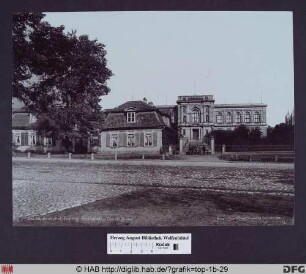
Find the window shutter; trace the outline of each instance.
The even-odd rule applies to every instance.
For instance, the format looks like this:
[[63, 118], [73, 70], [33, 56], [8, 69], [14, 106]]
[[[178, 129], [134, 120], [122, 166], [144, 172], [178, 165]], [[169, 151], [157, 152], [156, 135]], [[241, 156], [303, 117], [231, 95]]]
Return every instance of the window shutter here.
[[106, 147], [110, 147], [110, 134], [108, 133], [106, 133]]
[[138, 132], [136, 133], [135, 134], [135, 145], [136, 147], [140, 146], [140, 133]]
[[21, 135], [21, 145], [23, 146], [27, 146], [28, 144], [28, 132], [22, 132]]
[[123, 145], [124, 133], [119, 133], [118, 136], [119, 134], [118, 139], [118, 147], [122, 147]]
[[142, 146], [143, 148], [144, 144], [144, 133], [142, 132], [140, 132], [140, 139], [139, 146]]
[[153, 132], [153, 146], [157, 146], [157, 132]]
[[123, 146], [126, 147], [127, 147], [127, 133], [123, 133], [122, 136], [123, 134]]

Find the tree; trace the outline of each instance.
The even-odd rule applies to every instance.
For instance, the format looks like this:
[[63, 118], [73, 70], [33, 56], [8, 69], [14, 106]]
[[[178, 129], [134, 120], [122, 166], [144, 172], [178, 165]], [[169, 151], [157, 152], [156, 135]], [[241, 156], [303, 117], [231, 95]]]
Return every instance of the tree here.
[[30, 43], [30, 33], [37, 29], [40, 22], [44, 16], [43, 14], [39, 13], [15, 13], [13, 17], [13, 23], [12, 36], [14, 57], [13, 62], [14, 65], [13, 70], [13, 96], [18, 98], [22, 100], [26, 97], [26, 91], [27, 87], [24, 83], [31, 78], [31, 72], [29, 66], [34, 53], [35, 53], [32, 49]]
[[214, 130], [214, 135], [216, 144], [220, 145], [224, 144], [229, 145], [233, 143], [233, 131], [229, 130], [216, 130], [215, 132]]
[[250, 130], [244, 125], [239, 125], [241, 126], [237, 127], [233, 130], [225, 130], [227, 131], [222, 130], [216, 131], [214, 132], [216, 143], [216, 144], [237, 145], [239, 145], [258, 144], [262, 142], [262, 133], [259, 128], [255, 128], [251, 130]]
[[262, 133], [260, 129], [258, 128], [253, 128], [249, 133], [249, 139], [248, 137], [250, 144], [255, 145], [261, 143], [262, 139]]
[[277, 124], [272, 130], [268, 131], [267, 141], [271, 144], [294, 145], [294, 127], [292, 124], [280, 123], [281, 124]]
[[244, 125], [240, 125], [239, 127], [235, 128], [233, 133], [234, 141], [233, 139], [234, 144], [240, 145], [241, 144], [248, 144], [249, 142], [249, 134], [250, 132], [248, 128]]
[[101, 119], [101, 108], [99, 104], [101, 96], [108, 94], [110, 90], [106, 83], [109, 78], [113, 75], [111, 70], [107, 68], [106, 51], [104, 45], [95, 40], [91, 40], [85, 35], [77, 36], [76, 32], [64, 33], [64, 26], [52, 27], [49, 23], [42, 21], [44, 15], [40, 13], [19, 13], [14, 15], [13, 20], [14, 73], [13, 82], [13, 95], [22, 100], [29, 111], [38, 115], [37, 129], [46, 132], [51, 132], [60, 137], [70, 136], [76, 128], [79, 133], [86, 136], [92, 128], [92, 121]]

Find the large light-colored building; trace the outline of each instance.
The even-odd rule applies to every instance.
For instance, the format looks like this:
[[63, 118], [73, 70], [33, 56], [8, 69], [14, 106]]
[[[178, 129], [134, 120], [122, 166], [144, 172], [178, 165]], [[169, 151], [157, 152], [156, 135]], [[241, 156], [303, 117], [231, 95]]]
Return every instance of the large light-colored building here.
[[178, 115], [178, 128], [181, 134], [186, 141], [200, 141], [212, 131], [221, 130], [233, 130], [240, 125], [246, 125], [249, 129], [256, 128], [260, 129], [264, 137], [267, 133], [266, 112], [267, 105], [262, 103], [252, 104], [216, 104], [213, 95], [198, 95], [196, 96], [179, 96], [177, 101], [178, 109], [177, 107]]

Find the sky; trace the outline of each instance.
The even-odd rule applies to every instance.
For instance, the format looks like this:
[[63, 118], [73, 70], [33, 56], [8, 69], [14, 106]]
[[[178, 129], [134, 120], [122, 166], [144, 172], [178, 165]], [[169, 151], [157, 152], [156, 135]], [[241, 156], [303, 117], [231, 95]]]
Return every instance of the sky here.
[[213, 95], [216, 104], [229, 103], [267, 103], [267, 119], [268, 125], [273, 126], [284, 121], [284, 116], [294, 108], [293, 34], [292, 16], [291, 12], [168, 12], [73, 12], [47, 13], [44, 19], [54, 26], [64, 25], [67, 31], [76, 30], [78, 35], [86, 34], [92, 39], [96, 39], [105, 45], [107, 62], [107, 66], [113, 71], [114, 75], [108, 82], [111, 91], [107, 96], [103, 96], [101, 104], [103, 108], [112, 108], [130, 100], [141, 100], [145, 97], [156, 105], [175, 105], [179, 95]]

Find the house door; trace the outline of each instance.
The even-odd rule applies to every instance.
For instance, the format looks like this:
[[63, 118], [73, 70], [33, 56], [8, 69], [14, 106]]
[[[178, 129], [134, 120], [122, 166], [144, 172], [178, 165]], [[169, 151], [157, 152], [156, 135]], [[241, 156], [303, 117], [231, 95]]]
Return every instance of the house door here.
[[192, 130], [193, 134], [193, 140], [198, 141], [200, 138], [199, 133], [199, 129], [194, 129]]

